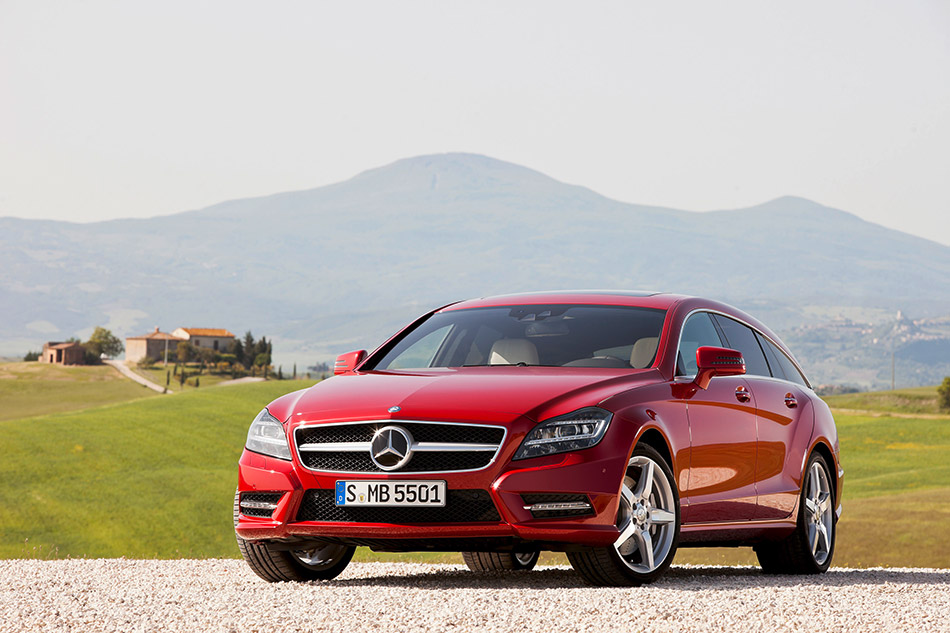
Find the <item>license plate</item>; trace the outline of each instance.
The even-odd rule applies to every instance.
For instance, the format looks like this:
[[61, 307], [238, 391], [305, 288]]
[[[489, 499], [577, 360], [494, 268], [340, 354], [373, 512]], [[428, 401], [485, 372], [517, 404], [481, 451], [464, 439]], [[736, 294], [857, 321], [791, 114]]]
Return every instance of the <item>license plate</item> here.
[[335, 502], [336, 506], [397, 507], [423, 506], [440, 507], [446, 506], [446, 481], [368, 481], [337, 481], [335, 487]]

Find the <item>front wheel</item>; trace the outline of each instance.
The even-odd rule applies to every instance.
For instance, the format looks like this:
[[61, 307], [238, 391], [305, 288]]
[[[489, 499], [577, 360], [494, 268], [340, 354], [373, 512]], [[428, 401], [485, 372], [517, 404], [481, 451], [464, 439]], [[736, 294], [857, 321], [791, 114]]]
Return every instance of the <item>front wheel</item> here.
[[668, 568], [675, 554], [680, 530], [680, 504], [671, 468], [657, 450], [647, 445], [640, 445], [634, 450], [621, 489], [617, 521], [620, 536], [611, 546], [587, 549], [567, 553], [572, 566], [589, 582], [596, 585], [635, 586], [652, 582]]
[[462, 552], [463, 560], [471, 571], [476, 572], [521, 571], [529, 571], [536, 566], [540, 554], [539, 550], [525, 553], [503, 552]]
[[[323, 544], [300, 550], [289, 550], [278, 545], [265, 542], [247, 541], [236, 535], [237, 543], [242, 556], [248, 565], [258, 576], [270, 582], [328, 580], [336, 577], [347, 567], [355, 551], [355, 547], [336, 544]], [[237, 524], [239, 509], [239, 492], [235, 493], [233, 516], [235, 525]]]
[[825, 459], [818, 453], [813, 453], [808, 461], [803, 478], [796, 529], [791, 535], [781, 541], [757, 544], [754, 549], [763, 571], [769, 574], [813, 574], [825, 572], [830, 566], [834, 551], [836, 532], [836, 521], [834, 491], [829, 467]]

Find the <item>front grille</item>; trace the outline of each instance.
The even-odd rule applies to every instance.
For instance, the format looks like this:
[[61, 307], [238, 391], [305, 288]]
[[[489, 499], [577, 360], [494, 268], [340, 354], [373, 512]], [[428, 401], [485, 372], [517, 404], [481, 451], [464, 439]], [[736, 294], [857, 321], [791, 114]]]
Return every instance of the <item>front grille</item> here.
[[[395, 420], [349, 424], [331, 424], [300, 427], [295, 432], [295, 438], [301, 463], [310, 470], [339, 472], [370, 473], [388, 472], [376, 465], [371, 458], [369, 446], [377, 429], [387, 426], [399, 426], [409, 431], [415, 443], [462, 444], [492, 445], [495, 449], [478, 451], [452, 450], [428, 451], [414, 450], [411, 459], [399, 469], [398, 473], [420, 473], [476, 470], [487, 467], [494, 459], [505, 436], [504, 428], [486, 425], [425, 422], [406, 422]], [[347, 443], [364, 445], [346, 450], [327, 452], [300, 450], [301, 445]]]
[[255, 508], [245, 507], [245, 502], [258, 502], [277, 505], [284, 493], [280, 492], [269, 493], [251, 492], [241, 493], [240, 500], [240, 513], [247, 516], [267, 518], [271, 518], [273, 513], [273, 509], [263, 508]]
[[[581, 494], [549, 493], [526, 493], [521, 495], [522, 499], [526, 505], [531, 505], [545, 503], [591, 503], [587, 495]], [[531, 510], [532, 516], [537, 519], [544, 518], [563, 518], [593, 515], [594, 513], [592, 506], [586, 509]]]
[[484, 490], [448, 490], [445, 507], [351, 507], [335, 505], [334, 489], [312, 489], [306, 491], [297, 514], [297, 521], [347, 522], [368, 523], [453, 523], [500, 522], [500, 516], [488, 492]]

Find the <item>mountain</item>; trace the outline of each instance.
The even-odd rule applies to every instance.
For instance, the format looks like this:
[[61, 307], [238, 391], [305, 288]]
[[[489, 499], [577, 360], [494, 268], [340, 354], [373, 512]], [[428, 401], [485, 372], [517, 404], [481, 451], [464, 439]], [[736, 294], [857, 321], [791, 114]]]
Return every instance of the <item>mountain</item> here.
[[407, 320], [435, 305], [473, 296], [541, 289], [588, 288], [635, 288], [658, 289], [720, 298], [757, 315], [778, 329], [791, 328], [843, 312], [874, 316], [898, 311], [929, 318], [950, 313], [950, 248], [864, 221], [851, 214], [799, 198], [784, 197], [751, 208], [700, 213], [622, 203], [581, 187], [564, 184], [531, 169], [474, 154], [448, 154], [411, 158], [365, 172], [345, 182], [314, 189], [225, 202], [204, 209], [154, 218], [81, 224], [0, 217], [0, 353], [22, 353], [46, 340], [86, 334], [100, 323], [122, 336], [142, 334], [154, 327], [223, 327], [273, 337], [279, 359], [322, 361], [350, 348], [373, 347]]

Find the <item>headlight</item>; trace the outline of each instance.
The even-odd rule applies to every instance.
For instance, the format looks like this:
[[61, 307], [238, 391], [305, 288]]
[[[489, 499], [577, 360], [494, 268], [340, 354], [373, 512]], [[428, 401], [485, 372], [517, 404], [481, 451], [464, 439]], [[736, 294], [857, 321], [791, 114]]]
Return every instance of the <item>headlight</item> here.
[[246, 449], [262, 454], [287, 460], [291, 459], [290, 450], [282, 424], [268, 412], [265, 407], [258, 415], [252, 423], [249, 429], [246, 444]]
[[523, 459], [590, 448], [599, 443], [604, 436], [612, 416], [611, 412], [595, 407], [589, 407], [540, 423], [528, 433], [513, 459]]

